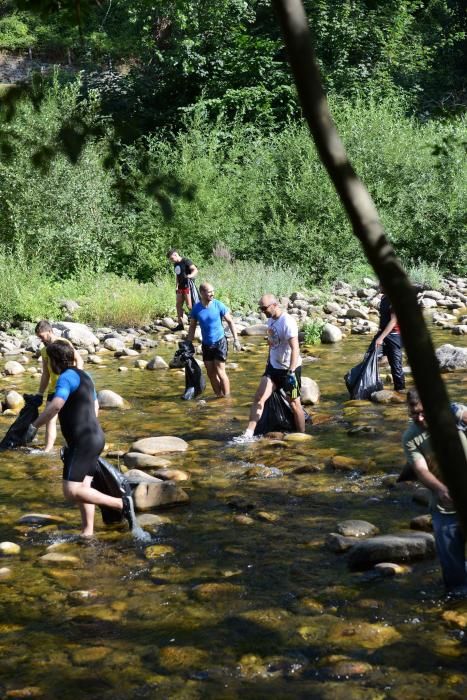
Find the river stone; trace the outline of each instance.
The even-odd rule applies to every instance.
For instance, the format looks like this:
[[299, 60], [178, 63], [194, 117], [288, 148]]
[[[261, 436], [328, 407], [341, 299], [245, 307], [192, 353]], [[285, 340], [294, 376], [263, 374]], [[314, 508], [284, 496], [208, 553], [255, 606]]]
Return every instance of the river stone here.
[[447, 610], [442, 613], [442, 618], [446, 621], [461, 629], [465, 629], [467, 626], [467, 611], [455, 610]]
[[371, 649], [376, 649], [397, 642], [401, 640], [401, 634], [393, 627], [384, 623], [370, 623], [362, 621], [352, 621], [340, 620], [336, 624], [332, 625], [328, 633], [327, 643], [334, 644], [345, 647]]
[[66, 522], [65, 518], [48, 514], [33, 513], [29, 513], [20, 517], [17, 521], [20, 524], [35, 525], [42, 526], [61, 523]]
[[94, 665], [97, 661], [97, 663], [108, 656], [112, 652], [111, 648], [103, 646], [84, 646], [86, 647], [75, 648], [71, 649], [71, 657], [74, 665]]
[[388, 562], [380, 562], [374, 566], [374, 571], [380, 575], [385, 577], [389, 577], [406, 574], [411, 571], [410, 567], [404, 566], [396, 563]]
[[334, 455], [327, 461], [327, 465], [334, 469], [344, 471], [351, 471], [359, 469], [362, 470], [362, 469], [366, 470], [375, 464], [373, 460], [367, 458], [365, 459], [358, 459], [350, 457], [338, 455]]
[[19, 545], [15, 543], [7, 541], [3, 541], [5, 542], [0, 542], [0, 556], [8, 556], [17, 555], [20, 553], [21, 549]]
[[168, 519], [159, 515], [151, 513], [145, 513], [138, 515], [137, 520], [139, 527], [146, 528], [152, 530], [156, 529], [160, 526], [168, 522]]
[[432, 518], [431, 514], [423, 514], [425, 515], [420, 515], [413, 518], [410, 522], [410, 528], [414, 530], [428, 532], [433, 532], [432, 522]]
[[160, 326], [162, 326], [164, 330], [167, 329], [172, 330], [177, 326], [177, 322], [173, 319], [169, 317], [164, 317], [164, 318], [160, 320]]
[[430, 506], [432, 499], [431, 491], [427, 488], [423, 487], [417, 487], [413, 494], [412, 500], [417, 503], [424, 506]]
[[7, 579], [11, 578], [12, 574], [13, 573], [11, 569], [7, 567], [0, 567], [0, 581], [5, 580], [9, 580]]
[[202, 602], [222, 600], [239, 597], [243, 594], [244, 590], [242, 586], [226, 582], [209, 582], [196, 585], [193, 589], [193, 594], [196, 599]]
[[124, 464], [131, 469], [134, 468], [163, 468], [170, 465], [170, 461], [166, 459], [149, 454], [145, 454], [141, 452], [127, 452], [123, 458]]
[[248, 326], [241, 331], [241, 336], [263, 336], [267, 334], [268, 327], [267, 324], [253, 324], [255, 325]]
[[379, 533], [379, 529], [375, 526], [367, 521], [359, 520], [353, 520], [352, 519], [339, 522], [336, 529], [338, 533], [346, 537], [352, 537], [356, 538], [367, 537], [371, 537]]
[[6, 392], [5, 399], [5, 407], [15, 410], [21, 409], [24, 405], [24, 399], [22, 395], [12, 389], [11, 391]]
[[330, 533], [326, 536], [324, 544], [326, 548], [333, 552], [338, 553], [344, 552], [348, 550], [355, 545], [357, 541], [355, 537], [350, 537], [344, 536], [338, 533]]
[[399, 394], [395, 391], [382, 389], [371, 394], [371, 400], [376, 403], [385, 404], [394, 403], [398, 404], [406, 402], [405, 394]]
[[171, 672], [193, 672], [194, 669], [204, 669], [208, 667], [211, 660], [208, 652], [202, 649], [197, 648], [193, 646], [179, 646], [171, 645], [159, 648], [159, 657], [158, 661], [159, 665]]
[[185, 452], [188, 448], [188, 443], [180, 438], [172, 436], [161, 436], [157, 437], [142, 438], [131, 445], [131, 452], [139, 452], [150, 455], [154, 455], [172, 452]]
[[158, 558], [163, 557], [169, 554], [173, 554], [175, 552], [174, 547], [169, 545], [155, 544], [156, 545], [151, 545], [144, 550], [144, 554], [147, 559], [154, 559]]
[[105, 349], [114, 352], [120, 352], [124, 350], [125, 346], [124, 342], [120, 339], [111, 337], [112, 338], [106, 338], [103, 345]]
[[87, 359], [87, 362], [91, 364], [98, 365], [99, 365], [103, 363], [103, 359], [98, 355], [94, 354], [90, 354]]
[[441, 371], [453, 371], [459, 369], [467, 369], [467, 348], [458, 347], [448, 344], [440, 346], [436, 351], [436, 356], [440, 366]]
[[327, 322], [323, 327], [321, 334], [321, 342], [324, 344], [330, 344], [338, 342], [342, 340], [343, 335], [341, 330], [336, 326]]
[[147, 367], [148, 363], [148, 361], [140, 359], [139, 359], [134, 362], [134, 367], [138, 369], [144, 369]]
[[150, 482], [161, 483], [161, 480], [151, 475], [150, 475], [143, 471], [138, 469], [131, 469], [126, 472], [125, 476], [132, 484], [136, 484], [144, 482]]
[[124, 366], [119, 366], [118, 369], [119, 372], [123, 372], [124, 373], [129, 371], [128, 367]]
[[318, 403], [320, 398], [320, 390], [317, 382], [309, 377], [302, 377], [301, 382], [301, 400], [302, 404], [307, 404], [314, 405]]
[[58, 564], [62, 567], [73, 566], [80, 563], [79, 558], [73, 555], [58, 553], [60, 552], [50, 552], [40, 557], [39, 561], [44, 564], [49, 565], [49, 564], [54, 565]]
[[163, 481], [153, 478], [155, 481], [145, 481], [137, 484], [133, 492], [133, 498], [136, 510], [147, 510], [155, 507], [168, 506], [186, 503], [190, 500], [188, 494], [173, 482], [167, 481]]
[[69, 322], [57, 322], [53, 324], [55, 328], [57, 328], [62, 331], [63, 337], [69, 340], [74, 345], [85, 348], [96, 347], [99, 345], [99, 340], [90, 329], [89, 327], [84, 324]]
[[367, 311], [360, 308], [352, 307], [350, 308], [349, 308], [346, 314], [346, 317], [350, 319], [359, 319], [368, 320], [369, 316]]
[[107, 389], [105, 389], [98, 392], [97, 396], [99, 408], [116, 408], [120, 409], [125, 407], [125, 402], [123, 398], [117, 393]]
[[[178, 469], [170, 469], [162, 468], [153, 472], [154, 476], [164, 481], [176, 481], [174, 482], [186, 481], [190, 479], [190, 475], [186, 472]], [[167, 461], [165, 460], [159, 460], [162, 461]]]
[[131, 348], [127, 348], [125, 347], [122, 352], [121, 356], [124, 357], [135, 357], [139, 355], [139, 352], [136, 350]]
[[434, 538], [432, 534], [419, 532], [396, 535], [388, 535], [378, 536], [359, 542], [350, 551], [348, 563], [351, 570], [360, 570], [369, 568], [380, 562], [408, 562], [420, 559], [433, 558], [435, 554]]
[[13, 360], [5, 362], [4, 369], [4, 373], [7, 375], [12, 376], [21, 374], [25, 372], [25, 369], [23, 365]]
[[312, 436], [308, 434], [304, 433], [290, 433], [284, 436], [284, 441], [287, 443], [295, 443], [308, 442], [312, 440]]
[[160, 356], [156, 355], [155, 357], [148, 361], [147, 366], [146, 364], [146, 369], [150, 370], [163, 369], [167, 369], [169, 366], [167, 362]]
[[233, 521], [238, 524], [243, 525], [251, 525], [255, 523], [254, 519], [250, 516], [246, 514], [237, 514], [233, 516]]

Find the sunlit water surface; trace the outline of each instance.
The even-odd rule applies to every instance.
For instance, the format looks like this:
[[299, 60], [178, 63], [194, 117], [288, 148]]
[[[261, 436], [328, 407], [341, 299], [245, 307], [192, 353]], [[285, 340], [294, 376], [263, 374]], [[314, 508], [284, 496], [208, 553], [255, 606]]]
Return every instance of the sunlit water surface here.
[[[409, 493], [384, 486], [381, 478], [400, 469], [404, 461], [399, 441], [407, 422], [405, 406], [348, 405], [342, 375], [359, 360], [369, 338], [353, 336], [342, 344], [314, 349], [317, 361], [304, 366], [304, 374], [318, 380], [323, 398], [314, 410], [315, 426], [307, 429], [313, 438], [302, 444], [260, 441], [250, 446], [229, 446], [228, 441], [244, 427], [251, 399], [266, 360], [263, 340], [253, 341], [253, 350], [229, 357], [240, 365], [231, 371], [232, 399], [214, 401], [207, 390], [204, 403], [180, 401], [184, 376], [177, 370], [151, 372], [132, 369], [132, 359], [105, 358], [105, 364], [91, 369], [97, 388], [112, 388], [130, 401], [130, 410], [100, 412], [109, 447], [124, 450], [138, 437], [176, 434], [191, 445], [185, 454], [169, 457], [172, 466], [188, 471], [192, 478], [183, 485], [191, 497], [190, 505], [159, 512], [165, 519], [153, 535], [153, 543], [167, 546], [166, 554], [150, 560], [126, 530], [106, 529], [97, 514], [96, 542], [78, 542], [79, 520], [78, 510], [64, 502], [61, 492], [61, 466], [57, 454], [48, 457], [20, 451], [1, 454], [0, 478], [0, 540], [20, 543], [20, 557], [3, 557], [0, 565], [12, 569], [11, 577], [0, 580], [0, 697], [87, 698], [245, 698], [402, 699], [467, 697], [465, 627], [467, 620], [467, 604], [444, 600], [436, 560], [414, 564], [410, 573], [392, 578], [377, 578], [347, 571], [346, 556], [328, 552], [322, 542], [341, 520], [351, 518], [370, 520], [385, 534], [408, 528], [411, 518], [427, 511], [413, 502]], [[32, 511], [63, 517], [63, 522], [43, 527], [17, 524], [19, 517]], [[467, 373], [445, 375], [452, 399], [467, 402]], [[326, 464], [333, 454], [354, 458], [359, 469], [335, 472]], [[52, 550], [78, 558], [69, 564], [44, 565], [39, 557]], [[2, 386], [35, 391], [37, 378], [5, 379]], [[349, 438], [348, 429], [364, 424], [376, 431]], [[451, 335], [435, 332], [436, 344], [453, 341]], [[156, 350], [168, 360], [174, 346], [162, 345]], [[4, 433], [12, 417], [0, 417], [0, 428]], [[316, 471], [296, 473], [298, 467], [315, 467]], [[117, 371], [126, 362], [129, 372]]]

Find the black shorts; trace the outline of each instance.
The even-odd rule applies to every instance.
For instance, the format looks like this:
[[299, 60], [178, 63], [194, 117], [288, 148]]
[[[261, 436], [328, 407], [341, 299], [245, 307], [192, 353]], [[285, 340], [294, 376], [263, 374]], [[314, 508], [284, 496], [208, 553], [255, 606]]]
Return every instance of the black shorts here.
[[225, 362], [227, 358], [228, 350], [228, 345], [227, 338], [224, 336], [218, 341], [210, 345], [202, 344], [202, 353], [203, 361], [215, 361]]
[[[282, 389], [286, 394], [290, 396], [290, 388], [286, 382], [286, 379], [288, 374], [288, 370], [275, 368], [270, 364], [268, 362], [263, 376], [267, 376], [272, 380], [275, 385], [277, 389]], [[301, 373], [302, 367], [300, 366], [295, 369], [295, 375], [297, 380], [298, 388], [298, 397], [300, 396], [301, 382]]]
[[104, 447], [104, 438], [86, 441], [88, 442], [82, 444], [70, 447], [65, 447], [62, 452], [63, 468], [63, 480], [77, 482], [82, 482], [86, 476], [94, 476], [97, 468], [98, 458]]

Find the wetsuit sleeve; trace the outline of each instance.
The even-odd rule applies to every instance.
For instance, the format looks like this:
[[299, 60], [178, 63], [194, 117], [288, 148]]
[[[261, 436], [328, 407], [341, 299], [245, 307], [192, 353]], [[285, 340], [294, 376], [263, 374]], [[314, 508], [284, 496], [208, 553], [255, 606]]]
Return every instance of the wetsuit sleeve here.
[[79, 387], [80, 383], [79, 373], [67, 370], [58, 377], [54, 395], [54, 397], [58, 397], [66, 401], [72, 392], [73, 393]]

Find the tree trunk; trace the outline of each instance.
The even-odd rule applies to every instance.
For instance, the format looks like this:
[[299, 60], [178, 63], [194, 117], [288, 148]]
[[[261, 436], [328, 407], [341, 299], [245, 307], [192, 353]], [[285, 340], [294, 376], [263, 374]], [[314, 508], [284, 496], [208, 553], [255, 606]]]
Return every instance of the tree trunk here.
[[331, 117], [314, 54], [307, 20], [301, 0], [272, 0], [282, 29], [292, 71], [296, 84], [304, 116], [308, 124], [321, 160], [325, 166], [369, 261], [380, 279], [396, 313], [415, 382], [425, 410], [434, 451], [465, 530], [467, 533], [467, 463], [449, 403], [447, 391], [441, 377], [431, 338], [410, 281], [386, 236], [372, 198], [352, 167]]

